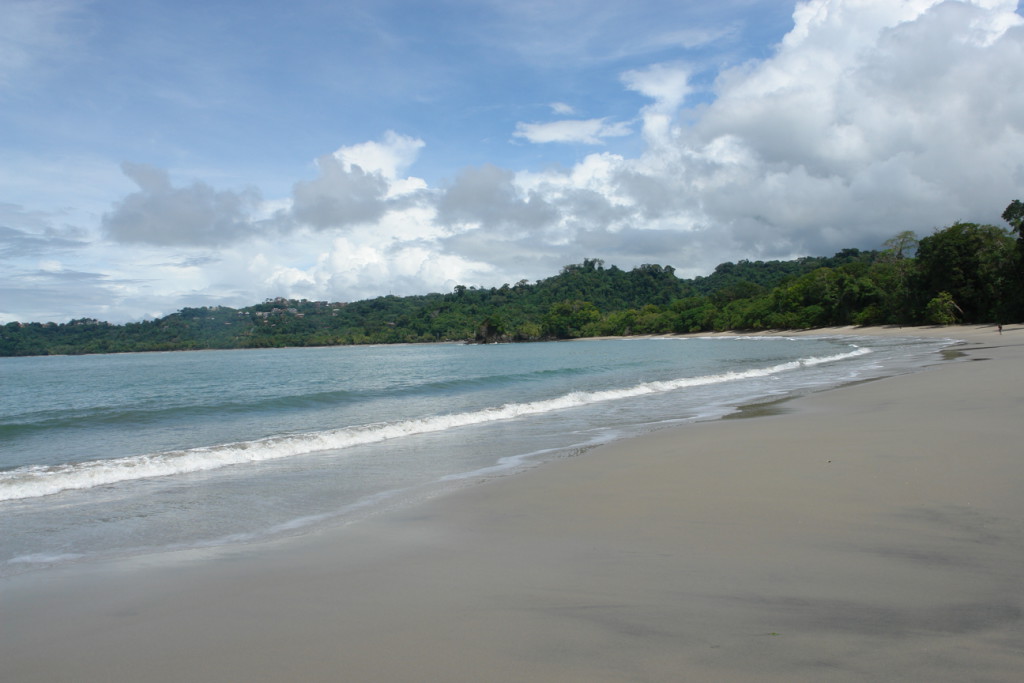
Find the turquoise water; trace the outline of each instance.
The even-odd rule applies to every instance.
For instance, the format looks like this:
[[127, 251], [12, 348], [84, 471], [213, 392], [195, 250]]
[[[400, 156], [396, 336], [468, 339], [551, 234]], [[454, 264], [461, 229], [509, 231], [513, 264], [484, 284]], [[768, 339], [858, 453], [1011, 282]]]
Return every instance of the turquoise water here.
[[0, 359], [0, 576], [83, 559], [258, 540], [344, 521], [492, 476], [664, 426], [720, 416], [743, 404], [908, 370], [933, 360], [946, 341], [844, 337], [736, 337], [639, 339], [512, 345], [428, 345], [192, 352]]

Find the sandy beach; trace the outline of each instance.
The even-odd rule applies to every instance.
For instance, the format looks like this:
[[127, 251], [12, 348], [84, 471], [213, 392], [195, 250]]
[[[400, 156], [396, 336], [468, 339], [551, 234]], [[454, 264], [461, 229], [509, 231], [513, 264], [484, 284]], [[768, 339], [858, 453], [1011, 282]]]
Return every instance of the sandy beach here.
[[994, 327], [814, 330], [964, 339], [943, 361], [917, 373], [866, 382], [742, 411], [732, 418], [661, 430], [340, 527], [271, 543], [76, 565], [14, 577], [0, 583], [0, 680], [8, 682], [289, 681], [1019, 681], [1024, 662], [1024, 327], [1012, 324], [999, 334]]

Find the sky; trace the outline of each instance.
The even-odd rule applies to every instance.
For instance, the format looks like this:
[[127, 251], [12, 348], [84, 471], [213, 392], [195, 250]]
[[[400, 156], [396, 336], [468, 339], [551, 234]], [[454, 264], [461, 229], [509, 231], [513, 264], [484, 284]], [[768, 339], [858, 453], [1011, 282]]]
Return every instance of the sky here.
[[94, 318], [119, 323], [161, 317], [187, 306], [247, 306], [274, 297], [336, 301], [451, 291], [456, 285], [492, 287], [555, 276], [563, 266], [594, 258], [627, 270], [646, 263], [672, 266], [682, 278], [708, 274], [721, 262], [827, 256], [845, 248], [874, 249], [905, 229], [923, 236], [957, 221], [997, 224], [1010, 200], [1024, 197], [1024, 20], [1016, 0], [377, 0], [131, 0], [0, 0], [0, 323]]

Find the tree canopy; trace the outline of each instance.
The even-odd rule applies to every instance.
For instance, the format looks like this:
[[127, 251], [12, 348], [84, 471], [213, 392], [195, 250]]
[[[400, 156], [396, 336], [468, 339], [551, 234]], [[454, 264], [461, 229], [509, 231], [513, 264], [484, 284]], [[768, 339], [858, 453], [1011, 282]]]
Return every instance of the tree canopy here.
[[63, 323], [13, 322], [0, 326], [0, 356], [453, 341], [503, 342], [577, 338], [586, 336], [680, 333], [727, 330], [792, 329], [839, 325], [986, 323], [1024, 321], [1024, 204], [1014, 199], [1002, 216], [1012, 228], [958, 222], [919, 239], [910, 231], [899, 232], [878, 251], [843, 250], [830, 257], [805, 257], [788, 261], [722, 263], [708, 276], [681, 280], [670, 265], [646, 264], [627, 271], [592, 258], [563, 268], [559, 274], [530, 284], [527, 280], [490, 288], [457, 285], [452, 292], [403, 297], [389, 296], [348, 303], [275, 298], [240, 309], [216, 306], [184, 309], [160, 319], [120, 325], [84, 318]]

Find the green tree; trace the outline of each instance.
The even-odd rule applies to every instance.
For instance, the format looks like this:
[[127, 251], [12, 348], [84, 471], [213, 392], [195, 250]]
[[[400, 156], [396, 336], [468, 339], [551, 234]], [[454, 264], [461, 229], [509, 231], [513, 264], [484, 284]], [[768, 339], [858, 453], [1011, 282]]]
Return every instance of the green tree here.
[[547, 334], [556, 338], [568, 339], [582, 336], [584, 328], [588, 325], [600, 321], [601, 315], [597, 308], [590, 302], [579, 300], [572, 300], [559, 302], [552, 305], [544, 319], [544, 328]]
[[1002, 219], [1011, 225], [1013, 232], [1017, 233], [1019, 240], [1024, 240], [1024, 203], [1015, 199], [1007, 206], [1002, 215]]
[[1024, 203], [1016, 199], [1007, 206], [1001, 217], [1011, 226], [1012, 232], [1016, 233], [1016, 257], [1014, 267], [1015, 275], [1014, 300], [1010, 306], [1012, 310], [1007, 313], [1019, 319], [1024, 318]]
[[1015, 288], [1010, 287], [1015, 261], [1015, 244], [1007, 231], [996, 226], [967, 223], [957, 223], [920, 240], [917, 254], [919, 284], [924, 300], [932, 300], [940, 293], [947, 292], [960, 309], [963, 323], [993, 322], [1003, 317], [1016, 298]]
[[913, 285], [917, 269], [917, 261], [913, 257], [919, 247], [919, 241], [913, 231], [903, 231], [884, 243], [884, 249], [877, 260], [871, 267], [868, 275], [875, 285], [880, 295], [880, 301], [866, 306], [864, 310], [857, 313], [855, 323], [860, 324], [909, 324], [915, 320], [915, 292]]
[[957, 322], [957, 313], [962, 313], [961, 309], [955, 302], [952, 296], [949, 292], [943, 291], [930, 300], [927, 305], [925, 311], [925, 317], [928, 322], [941, 325], [950, 325]]

